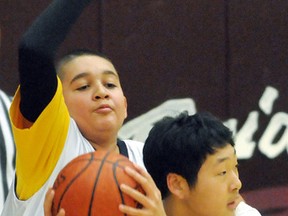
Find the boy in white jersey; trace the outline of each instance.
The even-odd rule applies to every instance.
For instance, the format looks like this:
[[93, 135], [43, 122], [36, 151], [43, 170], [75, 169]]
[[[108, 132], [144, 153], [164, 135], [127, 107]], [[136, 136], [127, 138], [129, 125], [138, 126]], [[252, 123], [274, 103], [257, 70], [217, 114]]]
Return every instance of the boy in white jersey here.
[[111, 62], [106, 58], [90, 51], [78, 51], [71, 53], [64, 58], [59, 67], [59, 78], [54, 65], [54, 57], [55, 53], [83, 9], [89, 4], [91, 0], [55, 0], [48, 7], [36, 20], [22, 38], [19, 47], [19, 65], [20, 85], [16, 93], [10, 109], [12, 125], [17, 150], [16, 163], [16, 174], [1, 216], [26, 216], [35, 215], [40, 216], [44, 214], [43, 205], [45, 194], [52, 185], [58, 173], [66, 164], [79, 155], [99, 149], [110, 150], [125, 155], [132, 161], [143, 167], [142, 152], [143, 143], [129, 140], [122, 141], [117, 139], [117, 134], [127, 115], [127, 102], [122, 90], [118, 73]]

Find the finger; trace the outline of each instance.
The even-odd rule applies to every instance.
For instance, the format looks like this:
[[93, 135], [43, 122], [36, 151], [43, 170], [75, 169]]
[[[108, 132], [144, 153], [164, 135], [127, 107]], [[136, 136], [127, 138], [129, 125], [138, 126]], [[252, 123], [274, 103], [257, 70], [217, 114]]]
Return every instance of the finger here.
[[44, 215], [47, 216], [52, 216], [52, 215], [51, 211], [53, 198], [55, 193], [53, 189], [51, 188], [49, 188], [47, 192], [46, 192], [44, 204]]
[[[135, 164], [133, 164], [138, 173], [139, 173], [148, 181], [149, 181], [151, 187], [152, 185], [154, 190], [155, 189], [157, 188], [158, 189], [153, 179], [149, 173], [141, 167], [138, 165], [134, 163]], [[145, 185], [145, 182], [144, 183]]]
[[119, 210], [123, 213], [131, 216], [146, 215], [144, 214], [145, 210], [135, 208], [125, 205], [121, 204], [119, 206]]
[[119, 210], [123, 213], [132, 216], [166, 216], [166, 215], [163, 204], [161, 199], [154, 198], [148, 197], [131, 187], [121, 183], [120, 187], [121, 191], [125, 192], [124, 193], [132, 198], [143, 206], [142, 208], [138, 208], [129, 206], [123, 204], [119, 205]]
[[137, 171], [134, 170], [129, 167], [125, 167], [125, 172], [137, 182], [141, 185], [146, 194], [149, 196], [158, 197], [156, 198], [161, 199], [161, 195], [160, 192], [154, 182], [149, 173], [146, 172], [146, 171], [139, 167], [135, 166], [135, 167]]
[[135, 169], [129, 167], [125, 167], [125, 172], [131, 177], [138, 183], [139, 183], [145, 192], [144, 194], [134, 188], [124, 184], [120, 184], [120, 190], [124, 193], [132, 198], [139, 203], [142, 204], [143, 208], [139, 209], [123, 205], [119, 206], [120, 211], [126, 214], [133, 216], [152, 216], [150, 215], [157, 216], [166, 216], [166, 215], [162, 201], [161, 194], [155, 183], [149, 174], [145, 170], [140, 167], [139, 168], [136, 164]]
[[137, 190], [136, 189], [124, 184], [121, 184], [120, 186], [120, 190], [124, 193], [129, 196], [136, 201], [144, 206], [147, 207], [149, 203], [148, 198], [142, 193]]
[[62, 207], [56, 216], [65, 216], [65, 211]]
[[153, 180], [149, 173], [140, 166], [134, 163], [133, 164], [133, 165], [135, 169], [139, 173], [143, 176], [150, 180]]
[[[44, 206], [44, 216], [52, 216], [52, 206], [53, 200], [55, 193], [55, 191], [51, 188], [49, 188], [45, 195]], [[65, 216], [65, 212], [64, 209], [60, 209], [60, 210], [56, 216]]]

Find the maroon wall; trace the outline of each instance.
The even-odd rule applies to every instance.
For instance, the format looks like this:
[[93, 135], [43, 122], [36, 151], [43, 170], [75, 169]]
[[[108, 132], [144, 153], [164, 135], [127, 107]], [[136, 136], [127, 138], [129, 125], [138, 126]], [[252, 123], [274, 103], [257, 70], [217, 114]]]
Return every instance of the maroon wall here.
[[[288, 139], [288, 110], [286, 97], [288, 89], [287, 81], [288, 51], [288, 17], [287, 12], [288, 2], [283, 0], [224, 1], [194, 0], [172, 1], [150, 0], [145, 1], [129, 0], [106, 0], [101, 2], [95, 1], [83, 14], [61, 48], [60, 53], [73, 47], [86, 47], [103, 51], [110, 56], [120, 73], [122, 84], [129, 102], [129, 115], [127, 122], [150, 110], [169, 99], [190, 98], [195, 102], [198, 111], [208, 110], [226, 121], [237, 120], [234, 129], [238, 137], [240, 168], [240, 173], [243, 184], [242, 194], [250, 204], [256, 207], [265, 215], [274, 216], [287, 215], [288, 203], [288, 175], [286, 171], [288, 167], [287, 153]], [[0, 70], [0, 87], [12, 94], [17, 86], [17, 40], [30, 23], [50, 1], [46, 0], [39, 1], [33, 0], [26, 1], [4, 0], [0, 2], [0, 19], [2, 31], [2, 40]], [[252, 151], [248, 156], [244, 152]]]

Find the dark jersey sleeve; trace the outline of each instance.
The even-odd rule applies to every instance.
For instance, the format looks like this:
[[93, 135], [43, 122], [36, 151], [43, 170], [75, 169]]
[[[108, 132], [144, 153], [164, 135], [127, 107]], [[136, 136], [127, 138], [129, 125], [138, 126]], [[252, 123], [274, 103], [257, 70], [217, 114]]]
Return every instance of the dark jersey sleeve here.
[[57, 88], [57, 79], [54, 61], [55, 53], [67, 35], [72, 25], [80, 15], [82, 11], [92, 0], [54, 0], [42, 14], [37, 18], [29, 29], [23, 36], [19, 44], [18, 54], [20, 82], [20, 93], [21, 95], [20, 110], [23, 116], [28, 120], [34, 123], [38, 117], [54, 96]]

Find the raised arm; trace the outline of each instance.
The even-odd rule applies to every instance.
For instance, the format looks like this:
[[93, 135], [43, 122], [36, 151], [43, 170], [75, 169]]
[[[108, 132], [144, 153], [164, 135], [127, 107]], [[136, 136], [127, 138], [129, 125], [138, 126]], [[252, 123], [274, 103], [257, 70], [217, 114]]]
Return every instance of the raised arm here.
[[[83, 10], [92, 0], [54, 0], [40, 15], [24, 35], [19, 45], [19, 57], [20, 89], [15, 96], [10, 111], [17, 153], [16, 158], [16, 173], [17, 177], [16, 192], [19, 199], [25, 200], [33, 196], [49, 178], [53, 171], [63, 150], [66, 138], [66, 134], [69, 122], [69, 114], [65, 106], [61, 96], [62, 92], [59, 88], [57, 93], [57, 85], [58, 81], [54, 64], [54, 57], [58, 48], [64, 40], [72, 25], [80, 15]], [[56, 97], [56, 103], [50, 103], [56, 93], [60, 96]], [[39, 118], [38, 124], [32, 125], [42, 113], [43, 118]], [[59, 130], [53, 129], [56, 123]], [[53, 108], [48, 108], [48, 103]], [[42, 112], [47, 107], [48, 111]], [[30, 126], [30, 130], [25, 129]]]
[[54, 0], [49, 6], [36, 20], [24, 35], [19, 45], [19, 63], [20, 85], [20, 92], [21, 96], [20, 109], [23, 116], [31, 122], [35, 122], [35, 121], [53, 97], [56, 91], [57, 85], [57, 80], [54, 62], [55, 53], [64, 40], [72, 25], [80, 15], [82, 11], [92, 0]]

